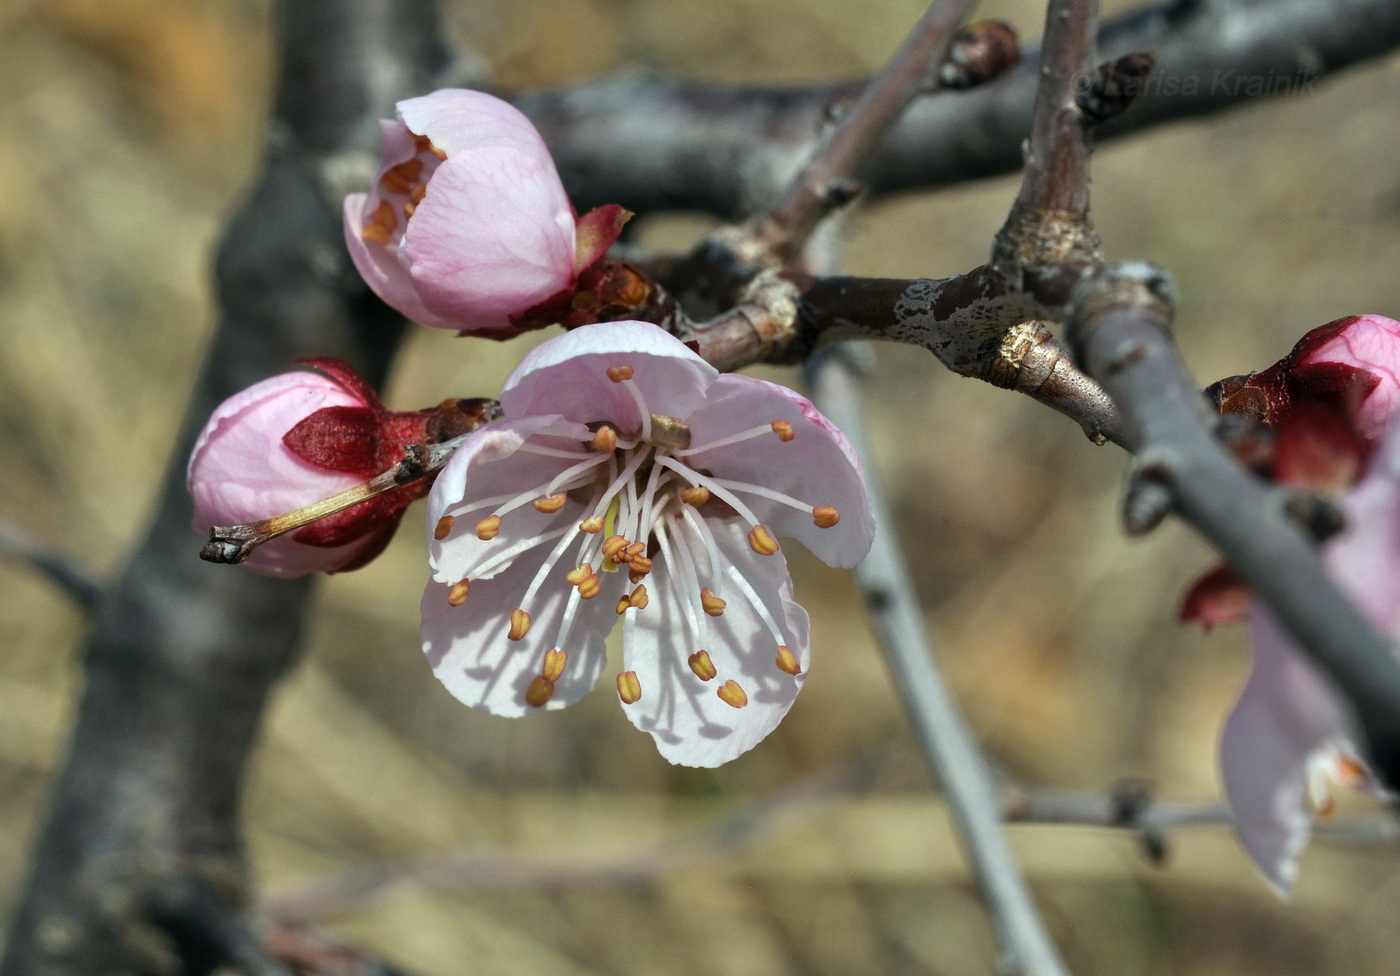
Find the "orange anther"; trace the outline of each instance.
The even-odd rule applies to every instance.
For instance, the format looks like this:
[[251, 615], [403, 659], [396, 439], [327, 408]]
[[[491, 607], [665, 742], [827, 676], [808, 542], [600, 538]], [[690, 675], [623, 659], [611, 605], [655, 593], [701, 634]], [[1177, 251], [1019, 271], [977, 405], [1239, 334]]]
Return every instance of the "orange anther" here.
[[594, 450], [607, 453], [616, 450], [617, 432], [612, 426], [605, 425], [598, 428], [591, 443]]
[[801, 667], [795, 655], [787, 645], [779, 645], [777, 649], [776, 664], [779, 669], [794, 676], [801, 674]]
[[409, 190], [409, 203], [415, 205], [421, 202], [426, 194], [426, 183], [417, 183]]
[[1358, 789], [1362, 788], [1370, 778], [1369, 774], [1365, 766], [1352, 757], [1344, 755], [1338, 755], [1336, 759], [1336, 766], [1335, 773], [1338, 780], [1345, 785]]
[[554, 682], [543, 675], [539, 675], [532, 680], [525, 693], [525, 700], [528, 705], [538, 708], [543, 706], [551, 699], [554, 689]]
[[730, 679], [717, 689], [717, 696], [727, 704], [735, 708], [742, 708], [748, 704], [748, 697], [742, 686], [732, 679]]
[[391, 235], [397, 224], [397, 218], [392, 205], [387, 201], [381, 201], [376, 209], [364, 226], [361, 232], [362, 239], [383, 245], [387, 245]]
[[552, 683], [558, 681], [564, 671], [568, 658], [567, 653], [557, 648], [546, 651], [541, 672], [541, 676]]
[[624, 553], [626, 557], [626, 561], [630, 561], [644, 554], [646, 549], [646, 544], [640, 541], [630, 543], [625, 549]]
[[419, 152], [424, 152], [428, 151], [432, 145], [431, 140], [425, 135], [414, 133], [415, 148]]
[[446, 151], [430, 143], [429, 152], [441, 161], [444, 161], [449, 157]]
[[645, 584], [637, 585], [629, 598], [629, 604], [638, 610], [643, 609], [649, 604], [649, 598]]
[[767, 528], [761, 525], [757, 525], [748, 533], [748, 539], [752, 550], [761, 555], [772, 555], [778, 552], [780, 547]]
[[642, 691], [638, 677], [635, 671], [626, 671], [618, 674], [616, 680], [619, 697], [624, 704], [632, 704], [641, 699]]
[[448, 597], [448, 602], [450, 606], [457, 607], [462, 605], [467, 601], [471, 583], [470, 579], [463, 579], [454, 584], [449, 590]]
[[820, 506], [812, 509], [813, 520], [815, 525], [823, 529], [832, 527], [840, 521], [840, 515], [837, 509], [832, 506]]
[[511, 611], [508, 639], [515, 641], [521, 640], [527, 634], [530, 627], [531, 619], [529, 613], [519, 607]]
[[604, 556], [611, 558], [615, 557], [626, 549], [629, 544], [628, 540], [622, 535], [613, 535], [606, 539], [602, 545], [601, 550]]
[[711, 496], [709, 489], [703, 486], [690, 487], [692, 488], [683, 489], [680, 493], [681, 500], [687, 504], [698, 507], [708, 502]]
[[550, 514], [558, 512], [565, 504], [568, 496], [564, 493], [557, 494], [537, 499], [532, 503], [534, 508], [541, 513]]
[[639, 570], [634, 568], [630, 568], [630, 563], [628, 576], [630, 584], [636, 584], [641, 582], [648, 574], [648, 572]]
[[581, 522], [579, 526], [580, 531], [589, 534], [597, 534], [604, 528], [604, 520], [603, 516], [592, 516]]
[[601, 589], [601, 583], [595, 574], [578, 585], [578, 590], [579, 594], [582, 599], [591, 599], [597, 596]]
[[434, 529], [434, 539], [440, 541], [446, 538], [450, 533], [455, 523], [455, 517], [448, 515], [439, 519]]
[[393, 167], [386, 171], [380, 180], [381, 184], [392, 193], [401, 194], [407, 194], [416, 182], [423, 169], [423, 163], [420, 159], [412, 158]]
[[706, 650], [700, 650], [688, 658], [688, 663], [692, 671], [703, 681], [708, 681], [716, 677], [717, 670]]
[[782, 442], [789, 442], [793, 440], [796, 435], [792, 426], [789, 422], [781, 420], [774, 420], [770, 425], [772, 429]]
[[632, 378], [634, 374], [634, 370], [632, 366], [617, 366], [608, 368], [606, 372], [607, 377], [614, 383], [621, 383]]
[[654, 564], [652, 559], [643, 555], [638, 555], [628, 559], [628, 565], [631, 573], [640, 576], [644, 576], [650, 573]]
[[721, 616], [727, 604], [726, 601], [716, 595], [707, 587], [701, 589], [700, 595], [702, 607], [705, 613], [711, 616]]
[[475, 532], [478, 538], [483, 541], [488, 541], [495, 538], [498, 535], [501, 523], [501, 518], [497, 515], [493, 515], [479, 521], [475, 525]]
[[565, 579], [572, 585], [577, 586], [581, 584], [586, 580], [594, 575], [594, 571], [590, 565], [586, 563], [578, 566], [574, 569], [565, 574]]
[[618, 599], [615, 609], [617, 614], [620, 615], [624, 614], [626, 610], [632, 606], [628, 595], [624, 595]]
[[410, 200], [404, 203], [403, 211], [406, 219], [412, 217], [416, 211], [418, 203], [414, 201]]

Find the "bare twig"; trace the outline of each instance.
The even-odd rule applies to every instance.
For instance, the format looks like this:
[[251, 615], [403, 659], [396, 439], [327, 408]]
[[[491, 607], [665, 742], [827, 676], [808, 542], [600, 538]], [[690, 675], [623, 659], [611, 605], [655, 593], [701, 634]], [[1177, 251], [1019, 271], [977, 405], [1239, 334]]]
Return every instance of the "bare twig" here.
[[95, 607], [102, 585], [87, 569], [30, 534], [11, 526], [0, 524], [0, 553], [8, 554], [26, 563], [60, 588], [85, 611], [90, 611]]
[[1005, 838], [995, 784], [934, 665], [919, 606], [893, 531], [892, 520], [873, 472], [873, 461], [864, 434], [853, 369], [839, 348], [816, 362], [810, 372], [814, 402], [848, 435], [865, 465], [877, 530], [872, 550], [856, 571], [886, 656], [930, 767], [959, 824], [966, 851], [991, 914], [1002, 955], [1000, 970], [1006, 976], [1064, 976], [1067, 972], [1044, 927]]

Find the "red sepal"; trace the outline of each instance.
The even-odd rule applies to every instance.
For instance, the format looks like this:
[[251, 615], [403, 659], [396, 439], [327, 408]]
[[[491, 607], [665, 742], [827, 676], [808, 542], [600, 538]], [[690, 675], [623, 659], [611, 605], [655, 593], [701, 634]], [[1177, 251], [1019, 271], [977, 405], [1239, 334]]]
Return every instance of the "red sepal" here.
[[1187, 592], [1179, 612], [1179, 620], [1183, 623], [1199, 623], [1207, 631], [1219, 625], [1239, 622], [1245, 619], [1254, 599], [1253, 592], [1230, 566], [1222, 564], [1199, 578]]
[[1367, 446], [1342, 408], [1299, 400], [1275, 429], [1272, 479], [1281, 484], [1306, 488], [1328, 494], [1340, 495], [1358, 479], [1367, 451]]
[[633, 214], [616, 204], [608, 204], [596, 208], [576, 221], [576, 250], [574, 264], [574, 272], [576, 278], [596, 262], [601, 259], [620, 236], [623, 228]]
[[377, 474], [380, 451], [380, 418], [368, 407], [335, 406], [322, 408], [304, 418], [283, 436], [283, 443], [298, 456], [312, 464], [332, 470], [358, 475], [367, 479]]

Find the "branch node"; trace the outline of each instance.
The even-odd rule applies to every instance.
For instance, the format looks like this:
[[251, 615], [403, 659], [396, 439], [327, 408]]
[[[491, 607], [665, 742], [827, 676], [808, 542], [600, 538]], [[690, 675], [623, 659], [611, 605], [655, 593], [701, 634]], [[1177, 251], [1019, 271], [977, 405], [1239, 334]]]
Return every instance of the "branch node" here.
[[1100, 65], [1080, 88], [1075, 97], [1075, 104], [1083, 115], [1087, 125], [1099, 125], [1119, 115], [1129, 107], [1143, 91], [1145, 82], [1156, 62], [1156, 54], [1151, 52], [1135, 52]]
[[1137, 536], [1145, 534], [1157, 528], [1171, 512], [1174, 506], [1173, 491], [1175, 476], [1172, 463], [1161, 451], [1146, 451], [1131, 468], [1124, 497], [1122, 517], [1125, 531], [1130, 535]]
[[1018, 37], [1013, 27], [1003, 21], [982, 21], [967, 26], [957, 32], [947, 58], [938, 69], [935, 84], [929, 87], [953, 90], [961, 90], [978, 86], [994, 79], [1018, 64], [1021, 56]]

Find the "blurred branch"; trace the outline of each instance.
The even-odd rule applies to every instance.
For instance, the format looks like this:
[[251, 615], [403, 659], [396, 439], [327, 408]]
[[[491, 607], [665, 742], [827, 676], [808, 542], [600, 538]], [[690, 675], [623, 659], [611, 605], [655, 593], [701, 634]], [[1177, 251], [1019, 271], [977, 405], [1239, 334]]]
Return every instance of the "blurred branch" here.
[[933, 662], [916, 593], [892, 531], [893, 521], [873, 472], [875, 465], [865, 438], [854, 370], [845, 351], [838, 348], [815, 362], [809, 371], [814, 402], [847, 436], [865, 465], [877, 531], [871, 550], [856, 572], [893, 675], [934, 777], [948, 801], [962, 834], [966, 851], [992, 917], [1002, 955], [998, 971], [1007, 976], [1064, 976], [1067, 972], [1041, 920], [1002, 831], [1000, 806], [993, 780], [969, 730], [965, 726]]
[[[746, 216], [768, 202], [807, 157], [819, 138], [828, 106], [860, 95], [862, 83], [778, 89], [694, 85], [652, 75], [623, 75], [564, 89], [521, 94], [513, 100], [542, 131], [579, 210], [619, 201], [635, 212], [696, 208], [732, 218]], [[1271, 96], [1308, 94], [1317, 80], [1400, 46], [1400, 6], [1390, 0], [1270, 0], [1160, 0], [1110, 20], [1099, 34], [1098, 49], [1108, 59], [1150, 49], [1159, 57], [1153, 83], [1145, 84], [1131, 109], [1106, 125], [1098, 136], [1111, 138], [1178, 119], [1204, 115]], [[1042, 60], [1034, 51], [1014, 71], [971, 91], [945, 92], [914, 101], [856, 178], [874, 195], [945, 185], [1015, 171], [1021, 164], [1020, 146], [1032, 124], [1032, 104]]]
[[391, 113], [394, 100], [427, 87], [448, 64], [432, 0], [285, 1], [280, 8], [280, 82], [261, 179], [227, 228], [216, 259], [220, 319], [166, 475], [154, 522], [119, 577], [99, 598], [84, 661], [86, 682], [72, 738], [0, 965], [5, 976], [207, 971], [196, 958], [177, 963], [169, 957], [192, 944], [178, 937], [162, 894], [187, 884], [235, 917], [246, 898], [246, 876], [239, 819], [242, 778], [269, 691], [295, 660], [312, 580], [283, 581], [199, 563], [183, 463], [205, 419], [221, 400], [305, 356], [327, 355], [349, 360], [372, 384], [382, 381], [400, 336], [402, 321], [370, 295], [351, 267], [343, 242], [337, 183], [351, 173], [366, 182], [373, 170], [379, 118]]
[[0, 554], [7, 554], [27, 564], [61, 589], [85, 611], [93, 611], [103, 585], [87, 569], [30, 534], [8, 525], [0, 524]]

